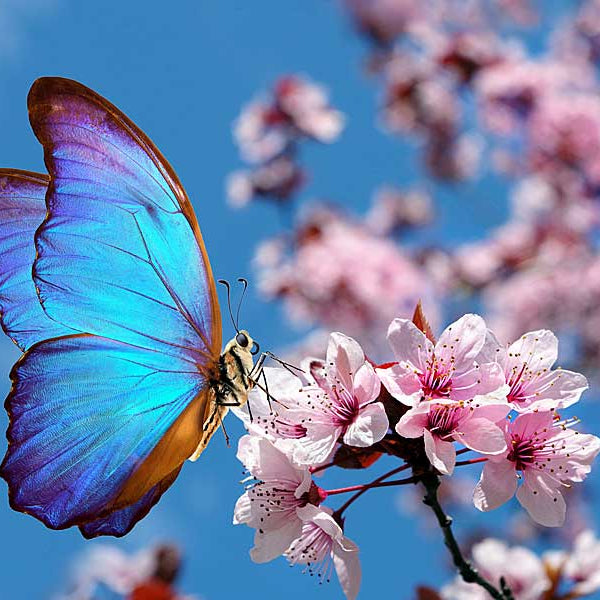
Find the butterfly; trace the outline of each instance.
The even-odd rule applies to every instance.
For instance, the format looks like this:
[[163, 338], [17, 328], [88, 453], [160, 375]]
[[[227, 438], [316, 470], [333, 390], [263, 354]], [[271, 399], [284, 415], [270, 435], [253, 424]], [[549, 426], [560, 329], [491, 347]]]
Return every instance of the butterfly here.
[[265, 353], [254, 363], [259, 348], [246, 330], [239, 330], [221, 354], [222, 326], [215, 281], [193, 208], [175, 172], [148, 137], [116, 107], [81, 83], [61, 78], [41, 78], [33, 84], [27, 100], [32, 129], [43, 147], [48, 175], [15, 170], [0, 170], [0, 319], [3, 330], [24, 352], [11, 371], [12, 387], [5, 404], [9, 415], [8, 448], [0, 472], [8, 484], [11, 508], [34, 516], [52, 530], [77, 526], [85, 537], [125, 535], [152, 508], [177, 477], [186, 459], [198, 457], [220, 424], [229, 406], [243, 405], [260, 372]]

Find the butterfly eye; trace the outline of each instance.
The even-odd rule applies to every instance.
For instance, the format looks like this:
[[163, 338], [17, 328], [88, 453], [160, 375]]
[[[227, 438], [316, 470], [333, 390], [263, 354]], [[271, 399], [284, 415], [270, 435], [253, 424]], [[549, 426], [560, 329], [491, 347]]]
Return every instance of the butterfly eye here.
[[250, 351], [252, 355], [255, 355], [259, 353], [260, 349], [260, 347], [258, 343], [254, 341], [252, 347]]
[[243, 333], [238, 333], [236, 336], [236, 343], [243, 348], [247, 347], [249, 342], [247, 336]]

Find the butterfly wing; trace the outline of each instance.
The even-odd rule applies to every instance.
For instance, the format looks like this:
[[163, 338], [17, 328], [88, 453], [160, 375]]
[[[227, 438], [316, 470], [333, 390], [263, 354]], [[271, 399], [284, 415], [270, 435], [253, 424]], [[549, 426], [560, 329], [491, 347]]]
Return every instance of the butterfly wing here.
[[109, 535], [117, 537], [121, 537], [127, 534], [139, 520], [146, 516], [151, 509], [158, 501], [162, 495], [174, 481], [178, 475], [181, 468], [181, 466], [171, 474], [155, 486], [134, 504], [115, 511], [106, 516], [84, 524], [79, 526], [81, 533], [88, 539], [103, 535]]
[[53, 529], [80, 524], [86, 536], [127, 530], [152, 507], [202, 438], [210, 392], [207, 381], [221, 348], [221, 325], [215, 286], [200, 233], [191, 205], [170, 166], [146, 136], [115, 107], [80, 83], [56, 78], [38, 79], [29, 94], [30, 121], [43, 147], [51, 179], [46, 196], [47, 216], [37, 233], [34, 278], [44, 311], [54, 320], [83, 334], [47, 341], [33, 347], [13, 369], [13, 388], [6, 403], [11, 419], [8, 433], [9, 449], [2, 466], [2, 476], [8, 481], [12, 507], [33, 514]]
[[[147, 350], [96, 336], [76, 335], [42, 342], [32, 347], [15, 366], [11, 375], [13, 387], [7, 401], [10, 419], [8, 432], [9, 450], [2, 466], [2, 473], [9, 484], [11, 507], [34, 515], [50, 527], [58, 529], [95, 520], [136, 502], [180, 467], [183, 461], [192, 454], [201, 437], [197, 422], [202, 418], [205, 402], [203, 397], [204, 379], [194, 364], [170, 353]], [[144, 477], [133, 497], [126, 486], [144, 471]], [[160, 444], [164, 438], [169, 438], [169, 444]]]
[[45, 160], [51, 179], [47, 197], [48, 216], [36, 237], [37, 258], [34, 265], [34, 277], [44, 309], [51, 318], [76, 330], [152, 349], [171, 346], [201, 362], [218, 355], [221, 347], [220, 316], [213, 278], [193, 209], [173, 170], [152, 143], [126, 116], [100, 96], [78, 83], [60, 78], [46, 78], [35, 81], [28, 98], [30, 119], [34, 132], [44, 147]]
[[34, 233], [46, 216], [45, 196], [49, 181], [49, 176], [23, 171], [0, 169], [0, 322], [5, 333], [24, 351], [32, 345], [42, 340], [72, 333], [73, 331], [48, 318], [41, 307], [32, 278], [32, 267], [35, 257]]

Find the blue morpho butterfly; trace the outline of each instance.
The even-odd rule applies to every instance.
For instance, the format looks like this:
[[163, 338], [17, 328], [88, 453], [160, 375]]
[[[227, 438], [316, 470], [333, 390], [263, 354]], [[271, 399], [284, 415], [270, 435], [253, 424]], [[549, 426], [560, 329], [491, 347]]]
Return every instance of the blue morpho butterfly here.
[[59, 78], [41, 78], [33, 84], [28, 97], [29, 117], [34, 133], [42, 145], [49, 176], [14, 170], [0, 170], [0, 311], [2, 327], [24, 353], [11, 372], [12, 388], [5, 404], [10, 418], [7, 434], [9, 445], [0, 473], [8, 483], [11, 507], [32, 515], [54, 530], [77, 525], [85, 537], [126, 534], [154, 505], [178, 475], [185, 459], [199, 457], [230, 405], [242, 405], [257, 379], [265, 354], [254, 365], [253, 356], [259, 349], [247, 332], [240, 330], [221, 355], [221, 319], [212, 272], [193, 208], [174, 171], [147, 136], [118, 109], [96, 93], [75, 81]]

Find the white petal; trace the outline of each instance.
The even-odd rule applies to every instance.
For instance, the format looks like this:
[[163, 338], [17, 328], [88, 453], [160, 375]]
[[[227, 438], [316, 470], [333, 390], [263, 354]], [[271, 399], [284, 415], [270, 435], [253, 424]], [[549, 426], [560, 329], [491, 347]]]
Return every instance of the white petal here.
[[250, 551], [251, 559], [256, 563], [263, 563], [268, 562], [281, 555], [285, 552], [293, 541], [301, 535], [302, 527], [302, 523], [299, 518], [295, 518], [286, 523], [283, 527], [273, 531], [265, 531], [264, 533], [256, 532], [254, 541], [255, 545]]
[[353, 376], [365, 362], [364, 354], [359, 344], [353, 339], [339, 332], [334, 332], [330, 336], [327, 352], [327, 366], [328, 378], [331, 383], [335, 383], [335, 378], [339, 379], [344, 387], [348, 390], [353, 390]]
[[395, 319], [388, 328], [387, 339], [397, 361], [403, 363], [408, 362], [417, 367], [421, 365], [421, 355], [425, 356], [429, 352], [433, 350], [433, 345], [421, 331], [410, 320], [404, 319]]
[[334, 544], [332, 553], [334, 566], [341, 586], [347, 600], [355, 600], [359, 593], [361, 581], [361, 568], [358, 548], [349, 538], [344, 538], [343, 544]]
[[359, 369], [354, 378], [353, 389], [354, 395], [358, 401], [360, 407], [370, 403], [378, 398], [381, 386], [381, 382], [373, 367], [370, 363], [364, 363]]
[[238, 525], [236, 524], [248, 523], [251, 519], [251, 503], [248, 494], [244, 493], [237, 501], [234, 510], [233, 524]]
[[521, 504], [527, 511], [534, 521], [542, 525], [549, 527], [558, 527], [563, 525], [566, 514], [566, 504], [557, 484], [539, 473], [527, 471], [524, 472], [524, 481], [517, 493], [517, 498]]
[[435, 347], [436, 356], [443, 357], [451, 355], [454, 359], [454, 366], [458, 372], [470, 368], [482, 349], [486, 339], [487, 328], [484, 321], [480, 316], [468, 313], [446, 328], [440, 337]]
[[482, 511], [489, 511], [499, 507], [514, 496], [518, 484], [516, 474], [513, 463], [507, 460], [502, 460], [498, 462], [490, 461], [486, 462], [479, 481], [474, 491], [473, 500], [475, 507]]
[[425, 429], [424, 434], [425, 451], [432, 465], [442, 474], [449, 475], [453, 472], [456, 460], [456, 452], [452, 442], [445, 441], [433, 436], [429, 430]]
[[387, 433], [389, 426], [388, 418], [382, 403], [378, 402], [369, 405], [360, 411], [354, 422], [348, 427], [343, 439], [345, 443], [351, 446], [362, 447], [368, 447], [381, 440]]
[[523, 364], [523, 362], [527, 362], [530, 369], [537, 370], [550, 369], [557, 359], [558, 355], [558, 340], [554, 334], [548, 330], [539, 330], [526, 333], [512, 344], [508, 349], [508, 369], [513, 365]]

